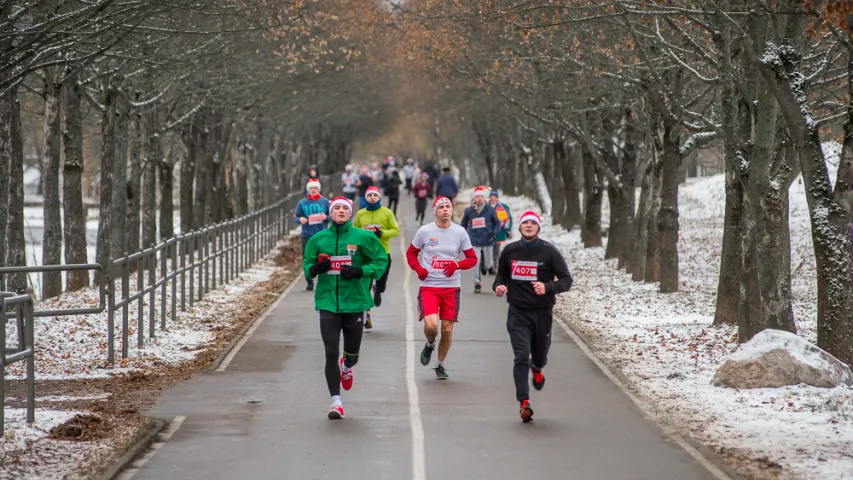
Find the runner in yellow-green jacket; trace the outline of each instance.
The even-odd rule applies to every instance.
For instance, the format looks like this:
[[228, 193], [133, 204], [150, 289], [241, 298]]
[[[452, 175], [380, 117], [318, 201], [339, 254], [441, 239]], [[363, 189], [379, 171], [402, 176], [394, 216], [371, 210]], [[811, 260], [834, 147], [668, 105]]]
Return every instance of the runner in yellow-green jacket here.
[[[373, 185], [366, 192], [366, 206], [358, 211], [353, 223], [355, 227], [373, 231], [386, 251], [388, 263], [383, 275], [378, 279], [373, 287], [373, 299], [376, 307], [380, 307], [382, 299], [381, 295], [386, 290], [387, 282], [391, 266], [390, 243], [392, 238], [399, 236], [400, 232], [398, 224], [392, 211], [381, 204], [381, 195], [379, 189]], [[372, 321], [369, 309], [365, 316], [365, 328], [372, 329]]]

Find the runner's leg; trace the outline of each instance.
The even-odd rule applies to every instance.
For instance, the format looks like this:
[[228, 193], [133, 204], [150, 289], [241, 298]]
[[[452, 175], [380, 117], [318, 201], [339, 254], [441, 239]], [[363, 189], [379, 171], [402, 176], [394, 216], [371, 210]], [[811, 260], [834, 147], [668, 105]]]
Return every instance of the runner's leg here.
[[455, 321], [441, 320], [441, 335], [438, 348], [438, 362], [443, 363], [451, 347], [452, 341], [452, 334]]
[[514, 356], [514, 361], [513, 374], [516, 390], [516, 397], [519, 402], [529, 399], [529, 394], [528, 379], [530, 366], [531, 344], [531, 340], [534, 334], [534, 326], [527, 314], [520, 309], [510, 306], [508, 311], [507, 324], [507, 330], [509, 334]]
[[531, 353], [532, 353], [531, 366], [535, 371], [541, 371], [547, 365], [547, 357], [551, 343], [551, 336], [553, 320], [552, 309], [540, 309], [538, 310], [529, 312], [529, 315], [535, 316], [535, 326], [532, 338]]
[[473, 270], [473, 281], [475, 285], [480, 284], [481, 282], [481, 268], [483, 264], [483, 260], [482, 249], [484, 247], [475, 246], [474, 249], [478, 260], [478, 264]]
[[325, 354], [325, 376], [329, 392], [332, 397], [340, 396], [340, 376], [339, 361], [340, 355], [339, 346], [341, 333], [343, 326], [343, 321], [342, 317], [325, 310], [320, 310], [320, 327], [321, 337], [324, 344]]
[[359, 358], [360, 346], [362, 341], [364, 329], [362, 323], [363, 313], [350, 313], [341, 315], [342, 321], [343, 342], [344, 350], [344, 366], [347, 368], [353, 368], [358, 362]]
[[483, 247], [483, 262], [485, 270], [488, 271], [493, 268], [493, 248], [495, 248], [491, 245]]
[[492, 264], [496, 270], [497, 270], [499, 263], [500, 254], [503, 242], [497, 242], [493, 248], [492, 263]]
[[454, 324], [458, 321], [458, 317], [460, 304], [461, 288], [456, 288], [446, 290], [441, 299], [440, 315], [441, 319], [441, 337], [439, 345], [438, 358], [439, 364], [443, 363], [451, 347]]

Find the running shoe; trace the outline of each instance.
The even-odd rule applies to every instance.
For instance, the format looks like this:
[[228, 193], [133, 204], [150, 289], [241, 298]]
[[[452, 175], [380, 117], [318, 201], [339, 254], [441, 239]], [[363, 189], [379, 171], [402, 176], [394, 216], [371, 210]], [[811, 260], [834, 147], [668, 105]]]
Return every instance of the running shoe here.
[[423, 349], [421, 353], [420, 360], [423, 365], [428, 365], [430, 361], [432, 353], [433, 353], [434, 347], [431, 347], [428, 342]]
[[381, 292], [379, 292], [375, 285], [374, 287], [374, 295], [373, 297], [375, 306], [377, 307], [381, 306], [382, 300]]
[[313, 291], [314, 287], [313, 283], [308, 283], [306, 287], [306, 291]]
[[474, 293], [478, 293], [477, 294], [481, 293], [481, 285], [482, 284], [479, 283], [475, 284]]
[[487, 269], [486, 271], [485, 267], [481, 266], [480, 269], [481, 275], [484, 276], [487, 274]]
[[533, 410], [530, 404], [529, 400], [522, 400], [520, 408], [520, 417], [524, 423], [533, 422]]
[[333, 420], [342, 419], [344, 418], [344, 411], [342, 405], [337, 405], [333, 404], [330, 408], [328, 412], [328, 418]]
[[537, 391], [541, 391], [544, 386], [545, 382], [544, 372], [540, 371], [536, 372], [532, 370], [531, 371], [533, 375], [531, 381], [533, 386]]
[[364, 328], [367, 329], [372, 329], [372, 324], [370, 312], [368, 310], [365, 315]]
[[496, 275], [496, 272], [494, 267], [488, 270], [489, 275]]
[[352, 368], [345, 374], [343, 369], [344, 365], [344, 357], [342, 356], [339, 362], [341, 370], [341, 374], [340, 379], [342, 388], [347, 391], [351, 389], [353, 384], [353, 373]]
[[444, 364], [440, 364], [434, 369], [437, 379], [441, 380], [445, 380], [449, 378], [449, 376], [446, 371], [443, 365]]

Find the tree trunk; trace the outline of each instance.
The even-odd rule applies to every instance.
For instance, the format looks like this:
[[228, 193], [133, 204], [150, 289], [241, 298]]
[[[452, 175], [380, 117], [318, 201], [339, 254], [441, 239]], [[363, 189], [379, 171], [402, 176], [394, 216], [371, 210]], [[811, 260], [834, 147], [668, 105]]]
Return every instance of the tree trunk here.
[[165, 241], [174, 237], [174, 220], [173, 215], [174, 211], [173, 196], [173, 174], [174, 162], [168, 161], [159, 162], [160, 197], [159, 224], [161, 241]]
[[561, 140], [554, 144], [554, 150], [556, 159], [560, 162], [560, 166], [563, 182], [563, 187], [566, 209], [565, 215], [566, 221], [564, 226], [567, 230], [581, 224], [583, 220], [580, 207], [580, 193], [577, 186], [577, 177], [575, 169], [576, 161], [573, 149], [566, 149], [565, 141]]
[[756, 334], [765, 328], [764, 323], [765, 314], [762, 302], [758, 300], [761, 294], [757, 261], [757, 231], [754, 217], [751, 213], [755, 210], [748, 195], [744, 195], [744, 212], [742, 230], [743, 234], [741, 238], [742, 244], [741, 249], [743, 253], [741, 261], [741, 271], [742, 275], [740, 285], [739, 324], [739, 342], [746, 342]]
[[239, 141], [236, 156], [236, 163], [234, 175], [235, 181], [237, 216], [245, 215], [249, 211], [248, 196], [248, 190], [247, 155], [245, 143]]
[[156, 202], [157, 180], [159, 165], [162, 161], [162, 156], [159, 138], [156, 134], [156, 120], [150, 112], [146, 118], [146, 123], [142, 191], [142, 248], [149, 248], [157, 242], [157, 206]]
[[197, 130], [196, 134], [193, 138], [195, 145], [193, 149], [196, 156], [194, 163], [195, 165], [195, 183], [194, 222], [194, 228], [199, 229], [207, 225], [208, 217], [210, 206], [206, 200], [209, 195], [210, 189], [210, 175], [212, 166], [210, 157], [209, 134], [203, 126]]
[[600, 182], [598, 169], [592, 154], [585, 145], [582, 148], [582, 152], [584, 172], [584, 220], [581, 233], [581, 239], [585, 248], [596, 247], [602, 247], [601, 218], [601, 210], [603, 193]]
[[621, 223], [622, 227], [621, 233], [624, 237], [621, 242], [621, 247], [618, 253], [618, 268], [626, 268], [627, 273], [631, 273], [630, 266], [632, 255], [634, 250], [635, 234], [634, 222], [635, 218], [635, 185], [637, 165], [638, 147], [641, 131], [636, 128], [632, 120], [632, 113], [629, 109], [626, 113], [626, 126], [624, 155], [620, 167], [620, 179], [622, 183], [621, 194], [623, 198], [623, 203]]
[[[83, 157], [83, 118], [81, 105], [82, 101], [82, 87], [75, 76], [66, 80], [65, 87], [65, 128], [63, 134], [65, 158], [63, 169], [63, 198], [65, 257], [65, 264], [88, 264], [87, 252], [86, 221], [83, 205], [82, 175], [84, 166]], [[66, 273], [66, 291], [76, 291], [89, 285], [89, 273], [85, 271], [75, 271]]]
[[645, 283], [651, 283], [660, 281], [660, 235], [658, 225], [658, 215], [660, 210], [661, 202], [663, 160], [656, 154], [653, 171], [651, 201], [649, 213], [647, 217], [647, 244], [645, 266]]
[[[44, 225], [43, 236], [43, 265], [62, 265], [62, 223], [59, 187], [61, 128], [61, 83], [57, 82], [55, 67], [45, 69], [44, 112], [43, 174], [43, 195], [44, 199], [43, 210]], [[62, 291], [62, 283], [61, 272], [44, 272], [42, 276], [42, 299], [51, 298], [59, 295]]]
[[648, 248], [648, 232], [649, 217], [653, 201], [654, 177], [654, 159], [651, 159], [644, 170], [639, 203], [637, 210], [637, 218], [634, 226], [636, 240], [633, 250], [633, 255], [630, 270], [634, 281], [645, 281], [646, 259], [646, 255]]
[[[624, 208], [621, 190], [608, 181], [607, 192], [610, 207], [610, 211], [608, 240], [605, 251], [605, 259], [612, 259], [618, 257], [618, 253], [622, 247], [622, 243], [624, 236], [622, 221], [624, 214], [623, 210]], [[608, 148], [603, 154], [606, 163], [611, 172], [618, 174], [619, 170], [619, 159], [617, 155]]]
[[681, 155], [679, 149], [679, 136], [676, 126], [670, 122], [664, 121], [663, 145], [664, 149], [663, 156], [662, 180], [660, 208], [657, 220], [658, 224], [660, 245], [660, 293], [667, 293], [677, 292], [679, 288], [679, 270], [678, 247], [679, 230], [678, 213], [678, 201], [679, 169], [681, 162]]
[[[11, 102], [11, 114], [9, 126], [9, 183], [8, 215], [6, 233], [7, 240], [6, 265], [11, 266], [26, 266], [26, 246], [24, 232], [24, 216], [23, 153], [21, 115], [17, 92], [13, 89], [10, 94]], [[9, 279], [7, 289], [19, 293], [26, 291], [28, 284], [27, 274], [13, 274]]]
[[742, 245], [744, 234], [742, 228], [743, 224], [744, 194], [739, 171], [736, 164], [727, 161], [725, 177], [726, 199], [721, 264], [719, 277], [714, 325], [729, 324], [740, 325], [738, 314], [741, 302], [741, 293], [743, 254]]
[[127, 225], [127, 193], [128, 181], [127, 177], [128, 127], [129, 113], [126, 107], [120, 105], [116, 107], [115, 150], [112, 197], [112, 218], [111, 245], [110, 249], [113, 259], [118, 258], [124, 255], [128, 236]]
[[193, 192], [195, 164], [197, 154], [195, 140], [195, 127], [192, 125], [185, 128], [182, 132], [181, 136], [183, 144], [185, 148], [185, 154], [181, 160], [180, 165], [180, 212], [181, 232], [184, 233], [190, 232], [193, 228], [194, 218], [194, 209], [193, 205], [194, 197], [194, 190]]
[[[105, 268], [111, 256], [110, 247], [110, 236], [112, 232], [112, 189], [113, 185], [112, 178], [114, 171], [115, 135], [116, 93], [111, 84], [105, 87], [104, 106], [101, 129], [102, 135], [101, 142], [100, 189], [99, 216], [96, 261]], [[96, 272], [96, 284], [104, 281], [103, 274]]]
[[130, 174], [128, 178], [125, 198], [127, 218], [126, 223], [126, 231], [124, 251], [131, 254], [137, 252], [141, 247], [141, 188], [142, 166], [142, 147], [144, 135], [140, 114], [135, 113], [132, 118], [130, 136]]

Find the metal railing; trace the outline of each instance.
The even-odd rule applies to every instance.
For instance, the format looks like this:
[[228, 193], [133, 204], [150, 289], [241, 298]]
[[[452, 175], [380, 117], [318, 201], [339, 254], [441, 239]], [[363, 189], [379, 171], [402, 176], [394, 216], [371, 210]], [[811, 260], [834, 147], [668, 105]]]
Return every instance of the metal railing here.
[[[0, 309], [3, 313], [3, 324], [0, 330], [0, 342], [4, 347], [4, 354], [2, 358], [2, 377], [0, 377], [0, 399], [5, 407], [5, 376], [6, 366], [22, 360], [26, 360], [27, 423], [33, 423], [35, 419], [35, 385], [34, 374], [35, 370], [34, 345], [34, 298], [30, 290], [25, 294], [19, 294], [8, 292], [0, 292]], [[10, 319], [15, 319], [18, 341], [18, 348], [6, 348], [6, 331], [5, 324]], [[4, 408], [0, 408], [0, 432], [5, 432], [5, 413]], [[14, 309], [13, 314], [9, 315], [8, 308]]]
[[[250, 266], [272, 250], [278, 240], [286, 235], [294, 227], [292, 215], [297, 203], [304, 197], [300, 190], [261, 210], [207, 227], [175, 236], [149, 248], [114, 259], [109, 259], [105, 268], [98, 264], [21, 267], [0, 267], [0, 274], [82, 270], [104, 271], [99, 284], [99, 303], [96, 307], [54, 310], [39, 310], [34, 312], [34, 317], [45, 317], [101, 313], [107, 310], [107, 360], [109, 364], [115, 364], [115, 317], [120, 314], [121, 328], [121, 358], [127, 358], [129, 352], [130, 308], [136, 301], [137, 315], [137, 347], [143, 348], [145, 340], [145, 299], [148, 299], [148, 336], [155, 339], [158, 323], [156, 319], [159, 312], [159, 330], [166, 329], [168, 315], [175, 321], [180, 301], [180, 310], [185, 311], [217, 286], [229, 283]], [[135, 289], [131, 278], [132, 267], [136, 267]]]

